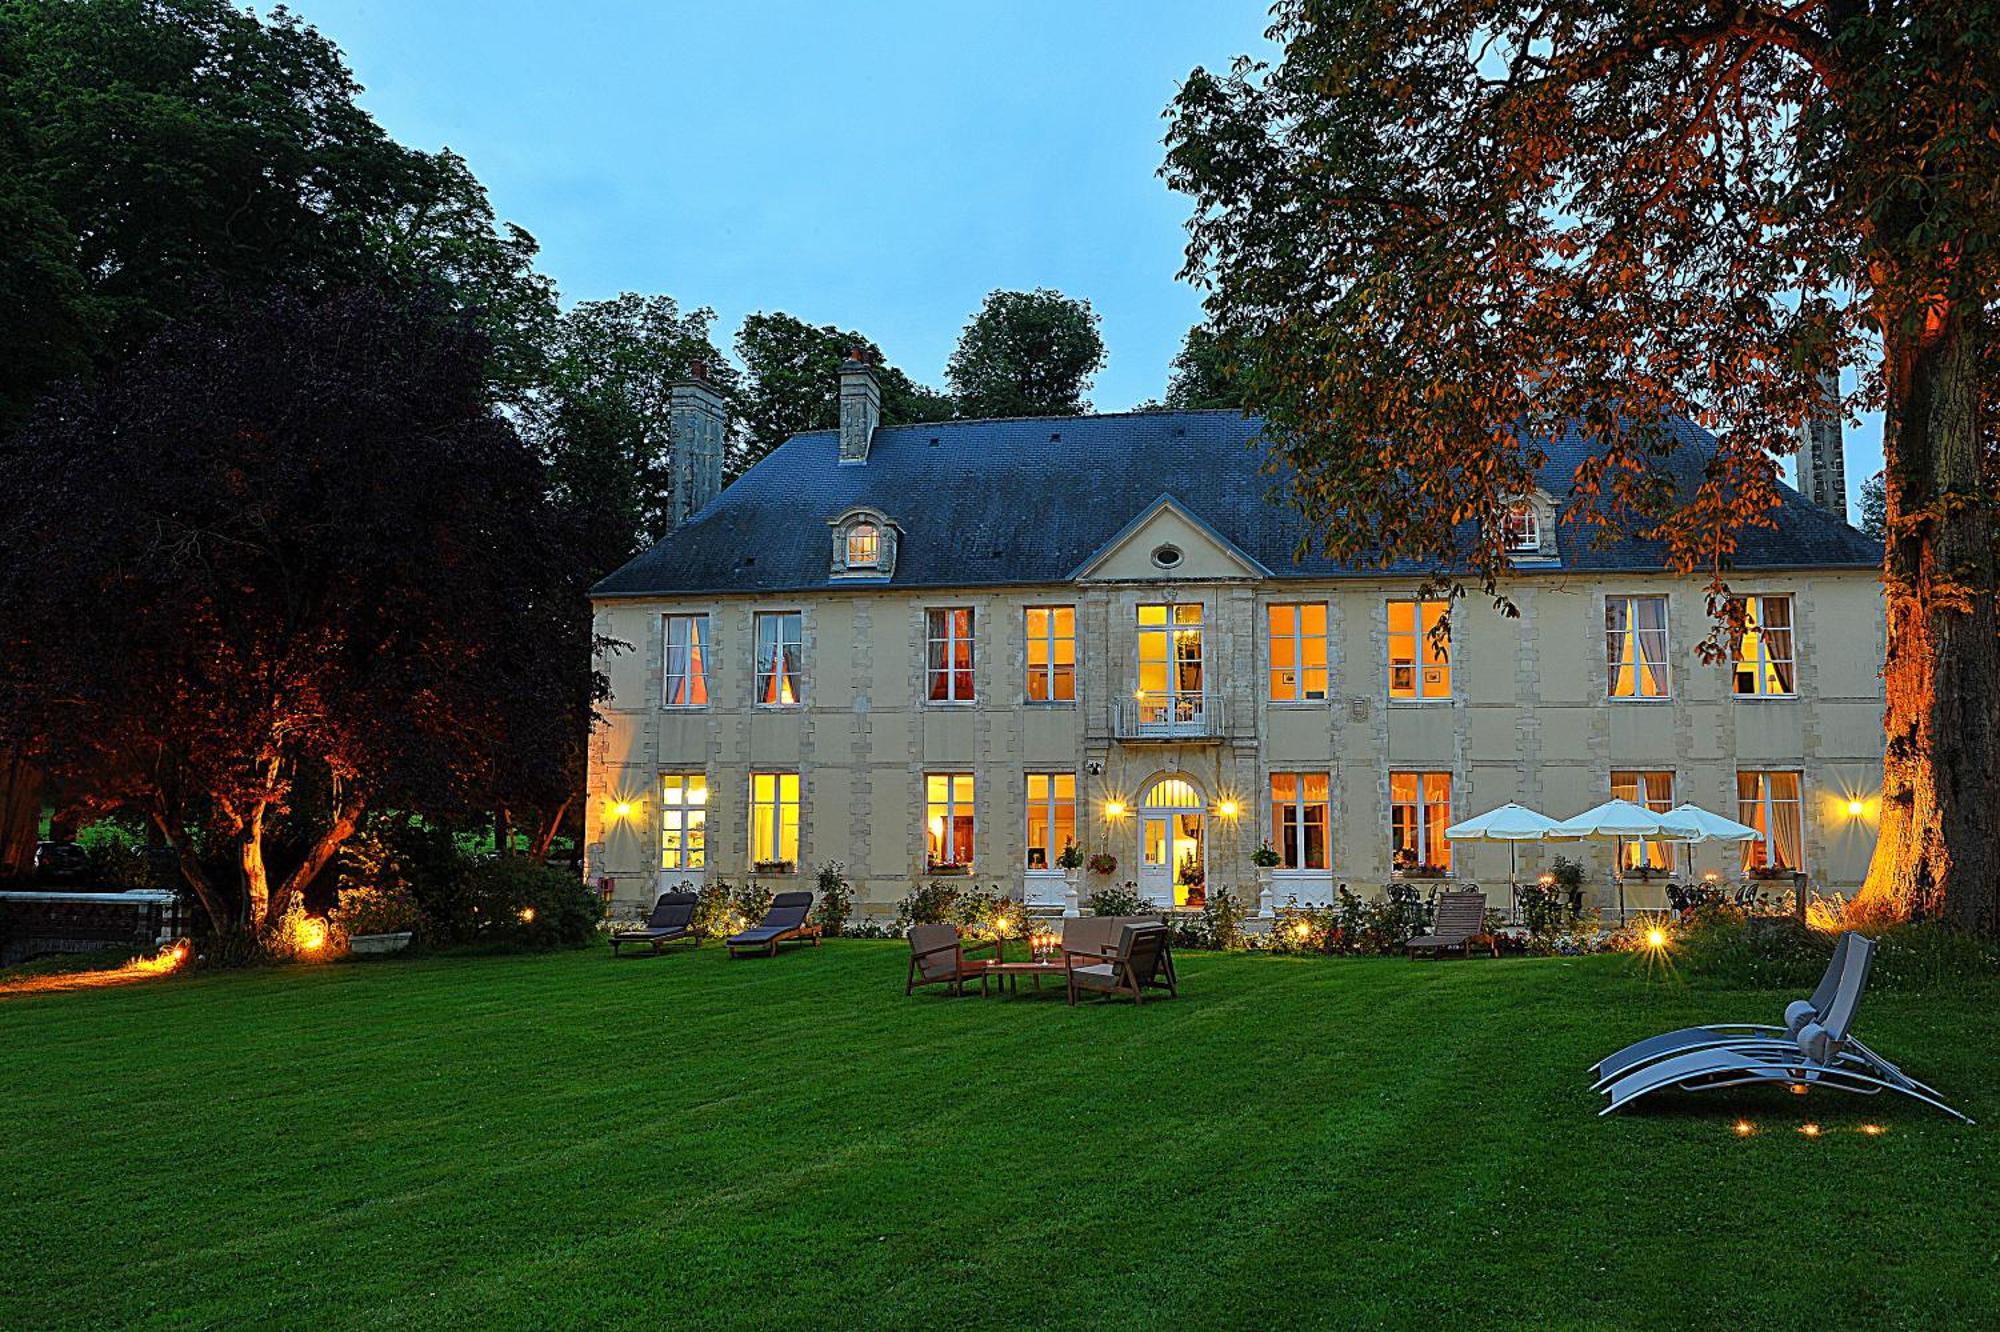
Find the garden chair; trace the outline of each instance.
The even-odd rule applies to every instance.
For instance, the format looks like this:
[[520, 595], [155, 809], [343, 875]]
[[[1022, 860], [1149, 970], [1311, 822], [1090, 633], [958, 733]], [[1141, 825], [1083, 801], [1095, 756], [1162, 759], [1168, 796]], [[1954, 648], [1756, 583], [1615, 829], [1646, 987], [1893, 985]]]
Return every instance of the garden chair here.
[[1106, 960], [1114, 953], [1123, 926], [1130, 924], [1164, 924], [1155, 916], [1081, 916], [1063, 919], [1060, 948], [1065, 955], [1074, 954], [1092, 961]]
[[731, 957], [760, 953], [775, 957], [781, 943], [810, 940], [816, 948], [820, 945], [821, 927], [808, 921], [815, 897], [809, 890], [778, 893], [773, 899], [762, 923], [728, 938], [725, 943]]
[[622, 929], [613, 933], [610, 941], [614, 957], [619, 955], [621, 946], [647, 944], [656, 956], [665, 943], [686, 939], [700, 940], [692, 931], [692, 921], [699, 899], [697, 893], [676, 891], [660, 894], [643, 927]]
[[1147, 990], [1165, 989], [1171, 997], [1177, 997], [1177, 980], [1171, 956], [1170, 931], [1163, 923], [1153, 921], [1121, 922], [1117, 942], [1102, 961], [1083, 961], [1092, 954], [1073, 952], [1065, 946], [1064, 957], [1068, 1004], [1075, 1006], [1079, 990], [1101, 993], [1108, 999], [1118, 993], [1128, 994], [1140, 1005]]
[[1974, 1121], [1943, 1101], [1935, 1090], [1908, 1077], [1852, 1037], [1852, 1027], [1868, 977], [1876, 944], [1863, 936], [1852, 935], [1834, 995], [1820, 1021], [1807, 1021], [1791, 1040], [1772, 1039], [1691, 1051], [1641, 1066], [1601, 1087], [1611, 1098], [1599, 1115], [1608, 1115], [1664, 1088], [1702, 1091], [1749, 1085], [1780, 1085], [1798, 1089], [1822, 1087], [1872, 1096], [1886, 1089], [1917, 1099], [1969, 1124]]
[[946, 984], [954, 995], [963, 996], [966, 982], [977, 978], [982, 996], [988, 993], [987, 960], [967, 958], [968, 949], [997, 947], [997, 939], [965, 945], [956, 927], [949, 923], [912, 925], [907, 935], [911, 950], [906, 985], [906, 997], [920, 986]]
[[[1406, 946], [1406, 954], [1413, 958], [1422, 952], [1437, 958], [1452, 950], [1468, 957], [1472, 938], [1485, 934], [1485, 893], [1461, 890], [1442, 893], [1437, 898], [1432, 932], [1409, 940]], [[1498, 956], [1496, 944], [1492, 952]]]
[[1694, 1051], [1760, 1040], [1794, 1040], [1807, 1022], [1824, 1022], [1852, 953], [1850, 943], [1855, 936], [1850, 932], [1840, 934], [1826, 968], [1810, 998], [1792, 1002], [1784, 1011], [1785, 1022], [1783, 1026], [1749, 1023], [1719, 1024], [1678, 1029], [1640, 1040], [1600, 1060], [1591, 1070], [1599, 1076], [1593, 1091], [1646, 1064]]

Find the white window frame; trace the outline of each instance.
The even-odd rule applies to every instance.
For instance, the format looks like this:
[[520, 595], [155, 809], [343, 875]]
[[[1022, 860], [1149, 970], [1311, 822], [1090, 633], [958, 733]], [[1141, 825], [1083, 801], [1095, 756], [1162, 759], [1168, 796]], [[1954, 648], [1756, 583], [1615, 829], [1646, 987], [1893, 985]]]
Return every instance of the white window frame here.
[[[1081, 664], [1076, 635], [1076, 608], [1074, 604], [1050, 604], [1023, 607], [1024, 652], [1024, 698], [1029, 705], [1072, 704], [1077, 701], [1078, 685]], [[1068, 643], [1070, 651], [1068, 695], [1057, 695], [1057, 673], [1056, 646], [1061, 643]], [[1030, 617], [1037, 613], [1044, 613], [1045, 632], [1037, 636], [1030, 627]], [[1038, 667], [1026, 645], [1040, 643], [1046, 660]], [[1038, 671], [1044, 672], [1044, 697], [1035, 697], [1033, 684]], [[1057, 633], [1058, 613], [1068, 614], [1069, 634]]]
[[[1331, 647], [1331, 612], [1325, 601], [1283, 602], [1267, 603], [1264, 613], [1267, 699], [1272, 705], [1323, 707], [1331, 701], [1334, 693], [1334, 677]], [[1323, 692], [1316, 698], [1306, 696], [1305, 679], [1308, 668], [1305, 663], [1305, 647], [1308, 642], [1318, 642], [1326, 681]], [[1292, 648], [1293, 698], [1278, 698], [1275, 677], [1277, 671], [1275, 645], [1281, 641], [1289, 641]], [[1272, 614], [1281, 609], [1289, 609], [1293, 614], [1293, 628], [1289, 635], [1280, 635], [1272, 625]], [[1310, 608], [1320, 609], [1322, 629], [1317, 635], [1304, 629], [1304, 612]]]
[[1541, 539], [1539, 514], [1533, 501], [1523, 500], [1510, 504], [1503, 513], [1503, 544], [1509, 554], [1540, 553]]
[[[704, 873], [706, 868], [706, 815], [710, 788], [705, 771], [663, 771], [659, 776], [661, 857], [660, 868], [663, 874], [682, 873]], [[680, 844], [676, 853], [670, 860], [666, 837], [670, 828], [680, 833]], [[670, 795], [669, 782], [677, 780], [681, 783], [678, 796]], [[695, 783], [700, 783], [700, 796], [694, 796]]]
[[[1447, 644], [1442, 663], [1427, 662], [1428, 641], [1425, 607], [1435, 605], [1443, 606], [1448, 615], [1450, 606], [1449, 600], [1424, 599], [1405, 597], [1388, 599], [1385, 611], [1386, 644], [1385, 681], [1390, 702], [1401, 705], [1446, 704], [1453, 699], [1456, 683], [1456, 663]], [[1413, 693], [1398, 694], [1395, 687], [1396, 649], [1399, 640], [1412, 641]], [[1413, 606], [1414, 629], [1408, 634], [1393, 628], [1394, 608], [1399, 605]], [[1441, 665], [1444, 671], [1444, 687], [1441, 693], [1425, 693], [1424, 676], [1426, 668]]]
[[[1610, 784], [1612, 797], [1627, 799], [1654, 813], [1663, 813], [1675, 808], [1677, 780], [1674, 770], [1628, 768], [1611, 771]], [[1616, 852], [1618, 866], [1627, 870], [1650, 868], [1671, 874], [1677, 866], [1673, 841], [1632, 838], [1618, 840]], [[1648, 778], [1665, 777], [1665, 796], [1654, 796], [1648, 793]], [[1632, 795], [1621, 795], [1620, 787], [1630, 785]]]
[[[1186, 602], [1142, 602], [1135, 607], [1135, 703], [1140, 726], [1185, 725], [1201, 722], [1213, 688], [1206, 651], [1208, 639], [1205, 601]], [[1180, 635], [1193, 632], [1199, 650], [1194, 658], [1200, 683], [1198, 691], [1183, 690], [1180, 683]], [[1143, 687], [1148, 641], [1156, 641], [1163, 655], [1165, 690], [1154, 692]], [[1154, 625], [1144, 622], [1147, 610], [1161, 610], [1164, 622]], [[1183, 618], [1183, 613], [1192, 610], [1192, 618]]]
[[[1647, 702], [1670, 701], [1673, 695], [1671, 604], [1667, 595], [1650, 593], [1612, 593], [1605, 596], [1606, 621], [1607, 698], [1619, 702]], [[1647, 668], [1638, 620], [1638, 603], [1657, 601], [1661, 606], [1663, 649], [1658, 671], [1664, 687], [1657, 693], [1640, 692]], [[1632, 656], [1632, 674], [1635, 692], [1627, 694], [1616, 692], [1619, 675], [1628, 649]], [[1625, 607], [1624, 629], [1613, 629], [1610, 623], [1613, 605], [1622, 603]]]
[[[799, 610], [769, 610], [753, 612], [752, 630], [753, 668], [753, 702], [756, 707], [782, 709], [803, 707], [806, 699], [807, 675], [803, 643], [803, 612]], [[763, 625], [767, 619], [776, 621], [778, 628], [775, 656], [771, 665], [783, 659], [786, 646], [795, 647], [797, 664], [792, 679], [794, 697], [792, 701], [764, 701], [769, 684], [778, 677], [775, 669], [768, 669], [763, 657]], [[790, 640], [783, 635], [787, 618], [796, 623], [798, 637]]]
[[[1751, 664], [1756, 688], [1747, 692], [1735, 690], [1735, 681], [1742, 673], [1746, 659], [1742, 653], [1750, 635], [1746, 632], [1743, 643], [1738, 644], [1731, 670], [1731, 695], [1740, 699], [1795, 699], [1798, 695], [1799, 637], [1796, 598], [1790, 593], [1744, 595], [1736, 599], [1744, 604], [1747, 627], [1754, 612], [1757, 650]], [[1766, 607], [1773, 602], [1786, 603], [1786, 623], [1784, 630], [1790, 649], [1789, 657], [1778, 657], [1768, 653], [1769, 635], [1766, 629]], [[1766, 688], [1774, 663], [1782, 661], [1789, 668], [1792, 687], [1786, 691]]]
[[[761, 862], [789, 862], [796, 872], [799, 863], [802, 838], [802, 778], [800, 772], [772, 769], [751, 772], [748, 783], [749, 809], [749, 860], [752, 871]], [[760, 858], [757, 853], [762, 820], [769, 821], [772, 856]], [[771, 799], [761, 802], [757, 795], [758, 778], [771, 778]], [[784, 854], [788, 810], [792, 844], [790, 857]], [[792, 798], [786, 799], [786, 787], [789, 782]]]
[[[1413, 777], [1416, 781], [1415, 818], [1414, 825], [1419, 858], [1416, 865], [1437, 864], [1421, 858], [1433, 842], [1430, 816], [1431, 802], [1427, 788], [1432, 778], [1444, 778], [1447, 788], [1444, 810], [1445, 827], [1449, 827], [1452, 821], [1457, 782], [1453, 773], [1440, 769], [1419, 770], [1411, 769], [1397, 769], [1390, 772], [1390, 861], [1392, 873], [1400, 873], [1395, 866], [1395, 778], [1399, 776]], [[1456, 873], [1455, 847], [1443, 836], [1444, 828], [1437, 828], [1435, 841], [1444, 848], [1443, 872], [1446, 878]]]
[[[712, 700], [708, 667], [713, 651], [709, 614], [703, 612], [675, 612], [661, 617], [662, 675], [663, 680], [661, 707], [668, 710], [697, 710], [707, 708]], [[678, 623], [691, 626], [683, 670], [675, 672], [674, 628]], [[690, 681], [699, 685], [700, 701], [675, 702], [676, 683], [686, 686]]]
[[[978, 784], [976, 774], [968, 770], [930, 771], [924, 773], [925, 784], [922, 825], [925, 872], [936, 873], [949, 869], [953, 872], [970, 873], [979, 843], [979, 835], [976, 808]], [[969, 824], [971, 847], [964, 861], [944, 861], [933, 858], [930, 849], [930, 821], [934, 803], [930, 796], [931, 782], [939, 779], [944, 780], [944, 799], [940, 807], [944, 824], [939, 836], [940, 850], [947, 850], [958, 818], [962, 814]], [[963, 811], [959, 806], [957, 790], [960, 778], [966, 780], [970, 786]]]
[[[1799, 769], [1778, 768], [1774, 769], [1738, 769], [1738, 821], [1757, 826], [1755, 817], [1746, 817], [1740, 782], [1745, 777], [1756, 779], [1757, 794], [1750, 804], [1761, 810], [1765, 839], [1743, 843], [1741, 855], [1742, 865], [1746, 871], [1777, 864], [1773, 849], [1777, 846], [1775, 813], [1779, 806], [1795, 806], [1798, 841], [1796, 863], [1781, 867], [1795, 873], [1804, 870], [1806, 789], [1803, 772]], [[1794, 799], [1779, 799], [1774, 796], [1772, 777], [1790, 776], [1796, 795]]]
[[[1074, 771], [1052, 770], [1031, 770], [1025, 774], [1024, 791], [1026, 840], [1023, 850], [1023, 871], [1030, 875], [1049, 874], [1058, 878], [1064, 874], [1058, 861], [1063, 848], [1055, 843], [1056, 811], [1065, 804], [1069, 807], [1070, 840], [1074, 840], [1076, 826], [1076, 805], [1077, 781]], [[1045, 866], [1038, 867], [1027, 864], [1027, 856], [1034, 843], [1038, 826], [1043, 830], [1049, 861]], [[1038, 777], [1046, 782], [1046, 795], [1039, 801], [1033, 796], [1033, 784]], [[1069, 782], [1069, 795], [1066, 800], [1057, 794], [1058, 782], [1065, 779]]]
[[[926, 607], [925, 703], [929, 705], [958, 705], [975, 703], [977, 699], [977, 611], [970, 605]], [[962, 644], [965, 650], [965, 694], [959, 694], [959, 676], [955, 648]], [[965, 617], [963, 635], [957, 631], [956, 618], [961, 611]], [[942, 676], [946, 691], [941, 698], [935, 692], [936, 683]], [[934, 664], [940, 645], [943, 649], [941, 666]], [[944, 627], [941, 636], [938, 627], [941, 622]]]
[[[1330, 876], [1333, 859], [1332, 776], [1325, 771], [1297, 771], [1281, 770], [1270, 772], [1267, 787], [1267, 798], [1271, 816], [1272, 846], [1281, 859], [1273, 872], [1279, 875]], [[1316, 808], [1322, 811], [1323, 851], [1327, 864], [1320, 866], [1307, 865], [1306, 810]], [[1306, 794], [1306, 783], [1310, 777], [1326, 782], [1326, 797], [1322, 800], [1310, 800]], [[1281, 804], [1295, 813], [1293, 838], [1289, 847], [1283, 833], [1284, 821], [1280, 810]], [[1293, 780], [1293, 797], [1288, 801], [1280, 802], [1275, 785], [1282, 777]], [[1287, 859], [1294, 859], [1299, 863], [1287, 864]]]
[[881, 562], [882, 531], [878, 524], [869, 519], [858, 519], [847, 529], [845, 566], [850, 569], [879, 569]]

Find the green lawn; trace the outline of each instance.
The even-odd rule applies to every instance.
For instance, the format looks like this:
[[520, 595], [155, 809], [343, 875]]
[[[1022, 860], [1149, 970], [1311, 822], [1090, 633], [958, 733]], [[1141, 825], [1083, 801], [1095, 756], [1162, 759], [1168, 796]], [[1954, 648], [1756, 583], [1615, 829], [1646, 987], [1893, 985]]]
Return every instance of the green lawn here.
[[[1626, 1039], [1691, 1020], [1770, 1016], [1786, 998], [1646, 982], [1621, 958], [1444, 963], [1183, 955], [1183, 998], [1140, 1008], [901, 994], [901, 944], [840, 942], [767, 960], [727, 962], [719, 949], [615, 962], [601, 954], [430, 960], [179, 978], [113, 989], [1, 999], [0, 1326], [744, 1326], [772, 1327], [1659, 1326], [1994, 1326], [2000, 1319], [1995, 1233], [2000, 1157], [1991, 1127], [1964, 1128], [1912, 1102], [1734, 1093], [1600, 1121], [1584, 1065]], [[1871, 1042], [1988, 1123], [2000, 1122], [2000, 991], [1941, 1000], [1871, 994], [1860, 1025]], [[1740, 1140], [1729, 1127], [1741, 1113], [1760, 1131]]]

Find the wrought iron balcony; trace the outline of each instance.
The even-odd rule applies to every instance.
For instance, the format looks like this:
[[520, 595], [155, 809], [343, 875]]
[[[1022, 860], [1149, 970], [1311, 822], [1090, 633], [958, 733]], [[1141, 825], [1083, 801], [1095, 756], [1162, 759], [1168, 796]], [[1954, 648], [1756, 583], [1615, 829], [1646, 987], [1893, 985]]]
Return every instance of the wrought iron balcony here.
[[1162, 743], [1195, 744], [1220, 742], [1226, 735], [1224, 700], [1217, 694], [1205, 692], [1199, 695], [1183, 694], [1139, 695], [1121, 700], [1115, 705], [1113, 717], [1113, 738], [1124, 743]]

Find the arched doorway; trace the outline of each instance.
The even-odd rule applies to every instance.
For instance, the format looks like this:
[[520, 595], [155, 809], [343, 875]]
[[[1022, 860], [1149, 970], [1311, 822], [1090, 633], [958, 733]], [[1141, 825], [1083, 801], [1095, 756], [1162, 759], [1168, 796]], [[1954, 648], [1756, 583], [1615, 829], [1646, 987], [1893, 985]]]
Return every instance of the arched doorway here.
[[1206, 803], [1199, 789], [1185, 776], [1165, 776], [1154, 783], [1146, 792], [1141, 803], [1139, 823], [1140, 851], [1139, 890], [1155, 906], [1200, 908], [1205, 902], [1206, 854]]

